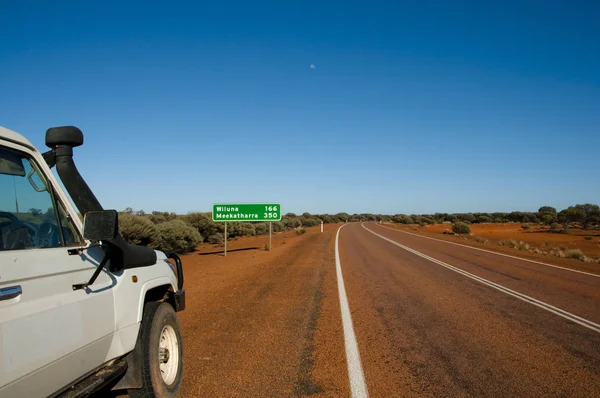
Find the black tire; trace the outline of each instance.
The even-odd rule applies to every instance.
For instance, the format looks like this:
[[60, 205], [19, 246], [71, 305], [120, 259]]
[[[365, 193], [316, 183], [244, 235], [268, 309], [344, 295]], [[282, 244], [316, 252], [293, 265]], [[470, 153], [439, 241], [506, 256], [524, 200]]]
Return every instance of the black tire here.
[[[183, 342], [181, 336], [181, 329], [177, 318], [176, 313], [170, 304], [163, 302], [148, 302], [145, 306], [140, 330], [139, 339], [141, 339], [142, 359], [142, 371], [143, 387], [140, 389], [130, 389], [128, 392], [131, 398], [167, 398], [178, 397], [183, 375], [183, 366], [184, 362], [183, 353]], [[171, 383], [167, 384], [161, 375], [159, 355], [159, 342], [164, 328], [170, 326], [175, 333], [178, 346], [178, 366], [176, 375]], [[173, 359], [171, 353], [169, 359]]]

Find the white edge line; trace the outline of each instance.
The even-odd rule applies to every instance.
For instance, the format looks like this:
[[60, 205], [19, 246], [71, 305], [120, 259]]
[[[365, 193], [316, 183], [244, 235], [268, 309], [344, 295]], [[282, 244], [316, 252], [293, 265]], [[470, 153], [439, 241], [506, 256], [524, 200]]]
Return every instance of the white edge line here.
[[339, 250], [339, 234], [344, 225], [337, 229], [335, 244], [335, 251], [336, 271], [342, 321], [346, 354], [348, 373], [350, 383], [351, 395], [354, 398], [368, 397], [368, 392], [362, 367], [357, 343], [346, 293], [341, 268]]
[[377, 224], [384, 228], [395, 231], [419, 237], [436, 241], [459, 246], [465, 247], [471, 249], [485, 252], [497, 255], [511, 258], [528, 262], [569, 271], [583, 274], [596, 277], [600, 277], [600, 274], [596, 274], [564, 267], [559, 266], [537, 261], [492, 251], [480, 248], [462, 244], [443, 240], [426, 236], [413, 233], [393, 228], [388, 227], [382, 224]]
[[412, 249], [373, 231], [361, 224], [363, 228], [382, 239], [387, 241], [403, 249], [428, 260], [477, 281], [502, 292], [546, 310], [594, 331], [600, 333], [600, 325], [556, 307], [542, 301], [518, 292], [463, 270]]

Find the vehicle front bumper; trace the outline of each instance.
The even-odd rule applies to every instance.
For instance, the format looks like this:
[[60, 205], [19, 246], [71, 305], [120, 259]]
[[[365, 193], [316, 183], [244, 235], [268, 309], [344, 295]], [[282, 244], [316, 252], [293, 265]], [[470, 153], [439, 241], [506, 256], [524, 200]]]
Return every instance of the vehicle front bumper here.
[[175, 307], [175, 312], [179, 312], [184, 310], [186, 305], [185, 296], [185, 291], [186, 290], [182, 289], [173, 294], [173, 296]]

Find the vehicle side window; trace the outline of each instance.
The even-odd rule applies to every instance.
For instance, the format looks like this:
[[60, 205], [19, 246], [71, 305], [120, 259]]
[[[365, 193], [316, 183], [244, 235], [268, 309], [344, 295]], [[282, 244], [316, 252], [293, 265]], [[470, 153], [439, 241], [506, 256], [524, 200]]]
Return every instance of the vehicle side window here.
[[67, 217], [67, 213], [58, 201], [54, 201], [45, 176], [39, 171], [34, 162], [23, 153], [0, 147], [0, 250], [20, 250], [24, 249], [60, 247], [80, 241], [77, 231]]
[[66, 246], [79, 245], [83, 244], [83, 240], [74, 225], [68, 213], [60, 202], [56, 200], [56, 206], [58, 210], [59, 218], [65, 247]]

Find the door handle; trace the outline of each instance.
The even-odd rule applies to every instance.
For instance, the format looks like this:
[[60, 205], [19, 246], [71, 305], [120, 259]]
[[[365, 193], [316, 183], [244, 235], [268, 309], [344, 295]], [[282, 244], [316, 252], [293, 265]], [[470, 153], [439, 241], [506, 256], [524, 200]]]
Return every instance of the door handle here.
[[14, 298], [17, 297], [22, 294], [22, 290], [21, 286], [17, 285], [18, 286], [13, 286], [4, 288], [0, 288], [0, 301], [5, 300], [9, 300]]

